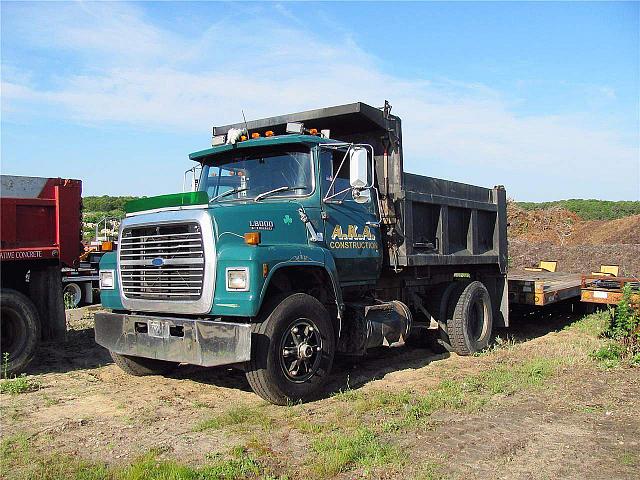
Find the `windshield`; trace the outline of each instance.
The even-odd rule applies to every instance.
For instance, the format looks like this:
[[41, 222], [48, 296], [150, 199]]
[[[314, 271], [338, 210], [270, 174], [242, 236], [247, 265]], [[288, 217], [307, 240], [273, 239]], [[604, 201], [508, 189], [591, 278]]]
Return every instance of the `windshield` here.
[[210, 201], [257, 200], [268, 197], [289, 196], [304, 196], [312, 193], [312, 166], [310, 149], [305, 146], [287, 145], [276, 147], [262, 148], [253, 151], [247, 150], [222, 157], [217, 157], [204, 165], [199, 184], [199, 190], [207, 192]]

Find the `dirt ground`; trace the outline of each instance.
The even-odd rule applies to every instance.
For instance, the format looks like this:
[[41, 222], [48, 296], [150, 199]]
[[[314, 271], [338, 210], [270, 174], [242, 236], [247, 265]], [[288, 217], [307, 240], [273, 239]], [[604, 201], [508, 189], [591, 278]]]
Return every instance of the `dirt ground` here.
[[[225, 368], [205, 369], [186, 366], [170, 377], [129, 377], [114, 365], [106, 351], [94, 343], [90, 310], [73, 310], [67, 344], [44, 348], [28, 373], [41, 385], [37, 391], [15, 395], [0, 394], [3, 441], [25, 437], [39, 456], [57, 454], [116, 466], [128, 464], [151, 450], [161, 459], [172, 459], [191, 466], [203, 465], [216, 454], [223, 454], [240, 445], [254, 457], [265, 478], [389, 478], [636, 479], [640, 470], [640, 368], [601, 368], [588, 354], [602, 342], [588, 322], [559, 309], [542, 314], [512, 314], [512, 329], [497, 332], [501, 340], [487, 353], [472, 357], [433, 353], [428, 349], [402, 347], [375, 352], [363, 363], [339, 360], [322, 400], [283, 408], [268, 405], [251, 392], [241, 372]], [[319, 437], [338, 449], [363, 431], [374, 433], [368, 447], [334, 469], [317, 441]], [[4, 464], [1, 471], [4, 478], [20, 478], [20, 466]], [[446, 396], [452, 385], [458, 388], [452, 398]], [[212, 428], [203, 427], [203, 421], [214, 419]], [[396, 457], [382, 455], [391, 447]]]

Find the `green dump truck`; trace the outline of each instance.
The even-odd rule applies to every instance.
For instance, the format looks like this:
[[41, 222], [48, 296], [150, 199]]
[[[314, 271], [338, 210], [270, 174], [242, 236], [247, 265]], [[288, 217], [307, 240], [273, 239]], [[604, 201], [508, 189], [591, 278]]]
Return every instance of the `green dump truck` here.
[[202, 167], [196, 191], [131, 201], [120, 229], [120, 251], [104, 255], [100, 264], [101, 300], [109, 312], [95, 315], [95, 340], [111, 351], [115, 363], [131, 375], [166, 374], [181, 363], [209, 366], [230, 365], [243, 369], [254, 392], [276, 405], [313, 398], [329, 375], [336, 354], [365, 355], [368, 349], [437, 340], [437, 346], [466, 356], [487, 347], [493, 327], [508, 325], [506, 198], [504, 187], [485, 188], [403, 172], [401, 122], [386, 101], [383, 109], [356, 103], [213, 128], [212, 147], [188, 156]]

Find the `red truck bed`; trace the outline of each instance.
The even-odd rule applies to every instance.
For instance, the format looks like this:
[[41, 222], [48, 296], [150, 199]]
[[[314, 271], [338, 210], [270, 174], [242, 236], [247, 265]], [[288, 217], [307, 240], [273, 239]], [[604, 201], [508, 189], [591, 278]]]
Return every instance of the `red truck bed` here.
[[80, 234], [81, 230], [81, 181], [68, 179], [1, 175], [0, 207], [0, 261], [32, 261], [40, 259], [53, 259], [61, 261], [63, 265], [72, 266], [77, 259], [82, 250]]

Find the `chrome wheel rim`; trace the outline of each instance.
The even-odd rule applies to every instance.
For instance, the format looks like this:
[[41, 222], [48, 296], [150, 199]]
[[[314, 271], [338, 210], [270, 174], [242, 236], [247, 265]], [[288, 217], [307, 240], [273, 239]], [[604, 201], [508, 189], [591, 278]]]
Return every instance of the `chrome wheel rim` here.
[[281, 367], [284, 374], [289, 380], [297, 383], [301, 383], [307, 381], [317, 372], [320, 363], [322, 348], [322, 340], [318, 328], [311, 320], [305, 319], [296, 319], [287, 329], [284, 334], [280, 343], [279, 354]]

